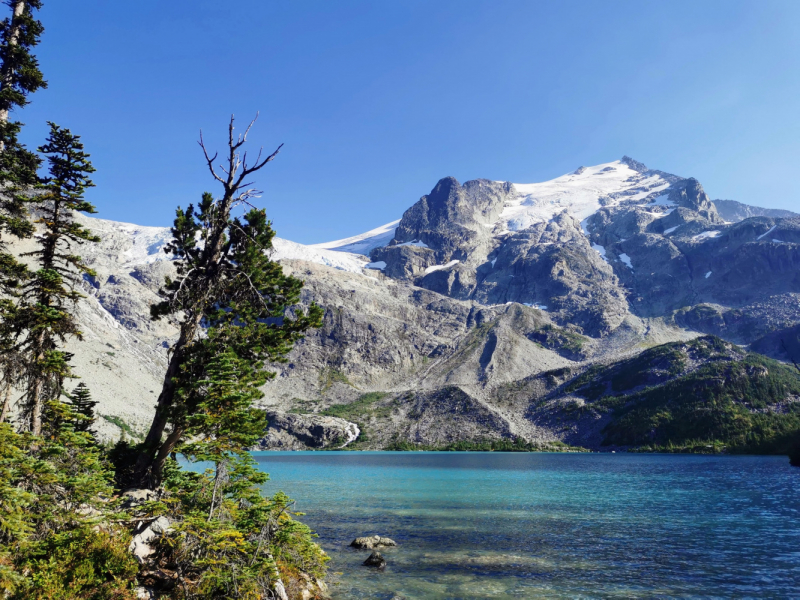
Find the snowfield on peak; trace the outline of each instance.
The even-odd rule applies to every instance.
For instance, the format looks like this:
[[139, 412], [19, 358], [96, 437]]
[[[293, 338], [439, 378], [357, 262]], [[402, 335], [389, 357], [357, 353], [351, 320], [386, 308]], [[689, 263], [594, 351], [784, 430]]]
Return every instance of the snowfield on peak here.
[[393, 238], [400, 219], [391, 222], [369, 231], [355, 236], [338, 240], [311, 245], [311, 247], [355, 254], [368, 255], [372, 249], [388, 245]]
[[[546, 182], [527, 184], [512, 184], [519, 195], [518, 199], [506, 205], [495, 226], [503, 231], [521, 231], [539, 222], [548, 222], [557, 214], [566, 210], [578, 220], [584, 220], [603, 206], [613, 206], [624, 200], [642, 200], [655, 193], [664, 191], [671, 185], [658, 174], [648, 175], [637, 172], [621, 160], [590, 167], [583, 167], [574, 172]], [[664, 196], [658, 198], [662, 204]]]

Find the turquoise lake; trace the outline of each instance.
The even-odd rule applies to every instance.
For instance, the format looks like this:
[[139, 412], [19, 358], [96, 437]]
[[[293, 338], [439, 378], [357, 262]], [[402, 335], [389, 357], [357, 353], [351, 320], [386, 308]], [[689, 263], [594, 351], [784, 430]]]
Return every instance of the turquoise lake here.
[[[784, 457], [613, 454], [318, 452], [262, 452], [253, 454], [272, 479], [264, 488], [271, 493], [282, 490], [297, 500], [296, 509], [307, 514], [301, 518], [319, 534], [319, 542], [331, 556], [331, 595], [337, 599], [405, 599], [634, 598], [800, 598], [800, 469], [790, 467]], [[381, 573], [360, 565], [370, 552], [347, 547], [355, 537], [376, 534], [393, 538], [400, 546], [383, 552], [389, 566]]]

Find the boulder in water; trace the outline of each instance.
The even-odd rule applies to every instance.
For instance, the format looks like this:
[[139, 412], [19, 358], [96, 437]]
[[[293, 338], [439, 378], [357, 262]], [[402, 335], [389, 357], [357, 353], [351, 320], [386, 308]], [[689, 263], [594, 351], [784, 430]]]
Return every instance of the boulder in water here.
[[376, 551], [373, 551], [368, 558], [364, 561], [363, 565], [376, 568], [382, 571], [386, 566], [386, 561], [380, 552]]

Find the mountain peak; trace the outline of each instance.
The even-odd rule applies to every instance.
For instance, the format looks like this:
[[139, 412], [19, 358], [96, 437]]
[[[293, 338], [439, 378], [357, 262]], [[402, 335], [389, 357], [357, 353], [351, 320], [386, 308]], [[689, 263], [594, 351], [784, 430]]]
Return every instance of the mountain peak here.
[[649, 171], [648, 167], [642, 163], [626, 155], [619, 160], [624, 164], [625, 164], [630, 168], [640, 173], [644, 173]]

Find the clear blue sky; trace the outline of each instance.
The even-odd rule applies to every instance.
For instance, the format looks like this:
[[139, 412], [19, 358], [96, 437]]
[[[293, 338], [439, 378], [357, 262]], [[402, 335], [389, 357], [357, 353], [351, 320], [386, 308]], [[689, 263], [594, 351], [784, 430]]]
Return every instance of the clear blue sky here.
[[250, 139], [270, 150], [283, 141], [285, 151], [257, 177], [264, 202], [280, 236], [308, 244], [352, 235], [393, 220], [444, 176], [532, 182], [553, 178], [578, 167], [616, 160], [625, 153], [654, 168], [698, 178], [712, 198], [730, 198], [759, 205], [800, 210], [800, 1], [635, 1], [385, 0], [360, 1], [176, 0], [166, 1], [47, 0], [40, 16], [47, 30], [37, 53], [49, 84], [18, 117], [27, 124], [23, 138], [31, 147], [40, 144], [50, 119], [81, 135], [97, 169], [91, 195], [102, 217], [151, 225], [170, 225], [176, 207], [196, 200], [204, 190], [218, 191], [205, 169], [196, 141], [201, 127], [212, 145], [221, 148], [227, 119], [234, 112], [242, 125], [259, 110], [262, 116]]

